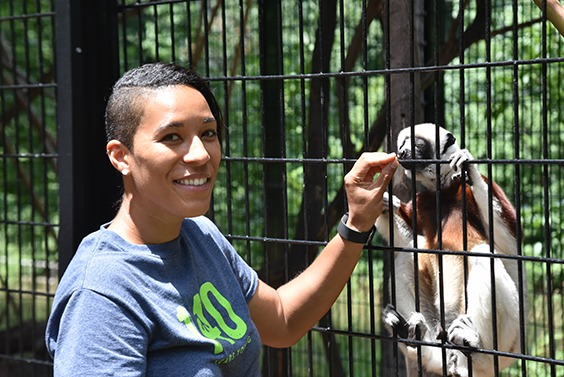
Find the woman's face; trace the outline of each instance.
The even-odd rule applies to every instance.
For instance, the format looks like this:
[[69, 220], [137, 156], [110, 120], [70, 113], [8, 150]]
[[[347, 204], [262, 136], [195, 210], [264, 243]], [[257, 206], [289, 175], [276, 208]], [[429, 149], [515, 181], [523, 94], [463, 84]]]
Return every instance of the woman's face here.
[[221, 158], [221, 152], [216, 121], [203, 95], [192, 87], [178, 85], [157, 89], [148, 96], [144, 105], [144, 112], [139, 126], [134, 136], [132, 151], [128, 152], [127, 159], [129, 171], [125, 180], [126, 195], [131, 194], [130, 210], [135, 211], [145, 211], [147, 215], [162, 221], [176, 222], [186, 217], [192, 217], [205, 214], [208, 210], [217, 173]]

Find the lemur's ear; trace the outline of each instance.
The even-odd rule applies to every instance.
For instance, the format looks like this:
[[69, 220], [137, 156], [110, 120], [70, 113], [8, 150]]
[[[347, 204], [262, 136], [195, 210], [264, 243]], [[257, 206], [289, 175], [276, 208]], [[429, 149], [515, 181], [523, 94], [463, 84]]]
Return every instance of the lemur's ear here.
[[454, 144], [455, 144], [456, 140], [455, 136], [451, 133], [447, 133], [445, 143], [443, 147], [442, 154], [444, 154], [448, 148]]

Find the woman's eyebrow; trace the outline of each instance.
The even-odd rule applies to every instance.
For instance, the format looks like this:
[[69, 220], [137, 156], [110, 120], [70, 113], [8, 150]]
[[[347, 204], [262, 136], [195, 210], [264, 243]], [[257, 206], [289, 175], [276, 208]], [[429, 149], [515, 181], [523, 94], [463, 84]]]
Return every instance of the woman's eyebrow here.
[[[165, 131], [169, 129], [177, 128], [181, 128], [184, 127], [184, 123], [175, 121], [173, 122], [167, 123], [157, 128], [155, 133], [160, 133]], [[204, 117], [202, 120], [202, 123], [209, 123], [216, 122], [216, 119], [212, 116], [208, 117]]]
[[181, 122], [170, 122], [172, 123], [167, 123], [162, 125], [155, 130], [155, 134], [158, 134], [167, 130], [168, 129], [176, 128], [180, 128], [184, 126]]

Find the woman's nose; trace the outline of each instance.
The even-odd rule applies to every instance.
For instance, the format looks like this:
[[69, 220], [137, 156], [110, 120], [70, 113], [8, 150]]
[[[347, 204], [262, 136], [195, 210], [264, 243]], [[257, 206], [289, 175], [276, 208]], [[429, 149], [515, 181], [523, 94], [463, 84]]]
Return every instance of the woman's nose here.
[[202, 140], [198, 137], [193, 137], [187, 144], [187, 149], [184, 155], [183, 159], [185, 163], [204, 163], [210, 160], [210, 156]]

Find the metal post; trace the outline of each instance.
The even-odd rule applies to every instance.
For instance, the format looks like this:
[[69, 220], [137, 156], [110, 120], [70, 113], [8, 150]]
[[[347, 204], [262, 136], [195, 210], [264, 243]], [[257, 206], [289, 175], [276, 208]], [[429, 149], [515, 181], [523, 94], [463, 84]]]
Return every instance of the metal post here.
[[107, 160], [105, 153], [104, 113], [105, 101], [118, 74], [116, 4], [112, 1], [56, 0], [55, 5], [56, 16], [57, 92], [57, 103], [58, 141], [59, 157], [58, 161], [60, 226], [59, 233], [59, 274], [61, 277], [82, 238], [112, 218], [112, 203], [118, 199], [118, 178]]

